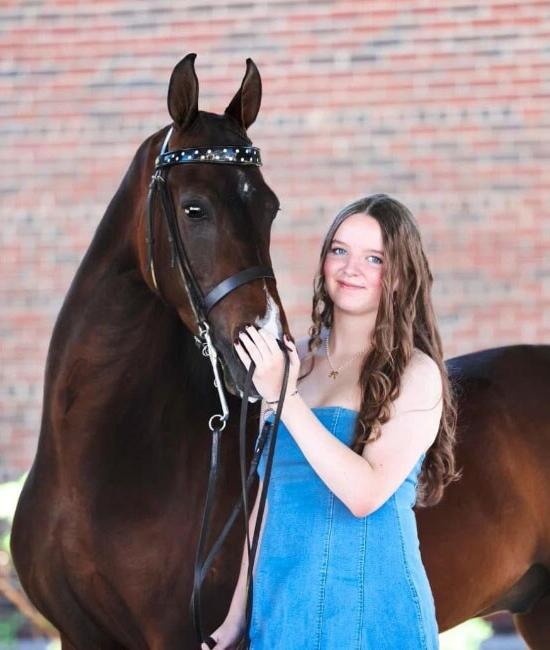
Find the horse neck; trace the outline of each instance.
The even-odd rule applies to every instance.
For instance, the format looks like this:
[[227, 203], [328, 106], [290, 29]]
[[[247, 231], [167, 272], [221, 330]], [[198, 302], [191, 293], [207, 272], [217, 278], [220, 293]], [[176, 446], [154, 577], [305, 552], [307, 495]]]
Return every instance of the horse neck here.
[[78, 455], [103, 457], [132, 446], [150, 455], [155, 446], [166, 445], [165, 437], [182, 436], [189, 411], [197, 418], [202, 410], [215, 412], [216, 406], [210, 367], [194, 345], [193, 337], [180, 320], [175, 310], [161, 302], [151, 291], [143, 279], [131, 238], [137, 223], [136, 207], [141, 202], [131, 193], [128, 174], [106, 212], [69, 290], [54, 328], [47, 361], [42, 429], [38, 455], [42, 446], [59, 457], [71, 456], [78, 463]]

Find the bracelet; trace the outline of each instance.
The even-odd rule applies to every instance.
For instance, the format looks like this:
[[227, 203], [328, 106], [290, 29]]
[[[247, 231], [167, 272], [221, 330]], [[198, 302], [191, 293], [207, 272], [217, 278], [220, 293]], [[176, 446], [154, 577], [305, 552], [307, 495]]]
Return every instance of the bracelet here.
[[[281, 400], [267, 401], [266, 399], [266, 403], [271, 405], [272, 404], [276, 404]], [[293, 396], [297, 394], [298, 394], [298, 390], [296, 389], [294, 392], [289, 395], [289, 396]]]

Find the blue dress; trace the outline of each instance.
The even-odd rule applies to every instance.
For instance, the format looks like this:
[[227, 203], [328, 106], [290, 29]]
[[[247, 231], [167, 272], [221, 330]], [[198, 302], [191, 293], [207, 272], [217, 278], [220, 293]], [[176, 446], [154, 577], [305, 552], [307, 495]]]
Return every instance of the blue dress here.
[[[413, 509], [417, 480], [425, 453], [421, 456], [403, 483], [377, 510], [364, 517], [355, 517], [317, 475], [281, 420], [278, 432], [267, 498], [266, 517], [254, 574], [252, 609], [249, 633], [251, 650], [431, 650], [439, 648], [438, 631], [433, 597], [420, 554], [415, 515]], [[311, 409], [322, 424], [341, 441], [350, 447], [357, 412], [340, 406], [325, 406]], [[268, 440], [258, 466], [258, 475], [264, 479], [268, 448]]]

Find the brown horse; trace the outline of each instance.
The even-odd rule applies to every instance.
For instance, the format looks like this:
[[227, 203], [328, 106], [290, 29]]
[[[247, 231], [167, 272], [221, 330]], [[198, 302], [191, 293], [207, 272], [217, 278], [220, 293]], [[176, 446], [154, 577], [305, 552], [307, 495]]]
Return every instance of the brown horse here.
[[[147, 200], [149, 183], [167, 128], [148, 138], [139, 148], [92, 241], [66, 297], [54, 329], [47, 360], [42, 424], [36, 457], [18, 505], [12, 532], [12, 552], [21, 583], [35, 605], [61, 632], [64, 649], [195, 648], [195, 636], [189, 612], [194, 557], [207, 484], [211, 438], [207, 421], [221, 409], [210, 364], [194, 343], [197, 327], [183, 280], [171, 258], [171, 235], [160, 213], [153, 222], [154, 272], [148, 263]], [[270, 229], [280, 203], [256, 165], [194, 163], [172, 167], [167, 182], [194, 278], [205, 295], [226, 278], [251, 267], [270, 267]], [[217, 303], [209, 312], [212, 339], [221, 356], [230, 417], [222, 438], [220, 486], [211, 539], [216, 537], [240, 493], [237, 432], [245, 369], [234, 350], [233, 340], [248, 321], [267, 328], [280, 339], [289, 330], [273, 278], [248, 281]], [[250, 58], [242, 84], [222, 116], [198, 110], [198, 83], [194, 69], [195, 55], [188, 55], [173, 69], [167, 104], [174, 126], [170, 149], [226, 146], [235, 150], [252, 146], [245, 130], [254, 122], [261, 102], [261, 78]], [[203, 594], [206, 629], [222, 617], [237, 576], [245, 524], [241, 515], [210, 571]], [[247, 460], [251, 458], [258, 425], [258, 403], [251, 409], [247, 430]]]
[[503, 610], [511, 612], [518, 631], [532, 650], [548, 650], [550, 646], [550, 346], [516, 345], [477, 352], [446, 361], [449, 373], [458, 390], [458, 423], [456, 455], [458, 467], [462, 469], [462, 479], [448, 486], [440, 503], [435, 507], [416, 510], [422, 556], [433, 592], [440, 632], [469, 619]]
[[[210, 440], [207, 421], [219, 409], [210, 366], [194, 345], [195, 325], [185, 289], [172, 263], [164, 222], [156, 221], [156, 278], [162, 297], [157, 294], [144, 247], [147, 187], [165, 130], [144, 141], [103, 219], [66, 298], [54, 330], [47, 361], [42, 428], [36, 458], [19, 503], [12, 534], [12, 550], [21, 582], [34, 603], [61, 631], [64, 649], [171, 650], [198, 647], [189, 613], [193, 562], [206, 486]], [[550, 347], [523, 345], [484, 351], [447, 360], [450, 376], [459, 390], [457, 460], [464, 477], [448, 487], [439, 505], [417, 511], [422, 555], [434, 595], [440, 632], [475, 616], [502, 610], [513, 611], [519, 631], [533, 650], [550, 649], [550, 443], [548, 393], [550, 378]], [[269, 264], [269, 231], [278, 202], [256, 168], [192, 165], [172, 170], [169, 183], [181, 231], [200, 285], [207, 292], [225, 277], [251, 265]], [[230, 419], [222, 442], [222, 474], [212, 538], [217, 535], [239, 493], [236, 425], [245, 372], [230, 343], [244, 322], [269, 323], [279, 337], [288, 326], [272, 280], [256, 280], [232, 292], [212, 309], [213, 338], [223, 358], [225, 384], [229, 391]], [[191, 55], [174, 68], [168, 95], [169, 110], [176, 126], [173, 139], [176, 146], [250, 145], [245, 133], [259, 110], [261, 88], [258, 72], [250, 60], [242, 85], [222, 117], [197, 110], [198, 88]], [[213, 630], [225, 616], [238, 571], [243, 544], [243, 521], [240, 517], [208, 576], [204, 595], [205, 629]], [[257, 409], [252, 410], [249, 423], [249, 449], [257, 431]]]

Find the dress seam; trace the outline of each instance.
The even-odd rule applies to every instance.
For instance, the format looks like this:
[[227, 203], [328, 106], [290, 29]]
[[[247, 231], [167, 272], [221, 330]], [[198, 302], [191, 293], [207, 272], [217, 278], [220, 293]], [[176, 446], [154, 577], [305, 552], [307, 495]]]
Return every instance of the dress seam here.
[[323, 553], [323, 561], [321, 569], [320, 585], [318, 606], [317, 609], [317, 635], [316, 646], [317, 650], [321, 650], [322, 626], [325, 600], [327, 576], [328, 576], [328, 563], [330, 552], [330, 542], [332, 530], [333, 507], [334, 503], [334, 497], [331, 493], [329, 496], [327, 529], [325, 546]]
[[393, 507], [398, 525], [404, 569], [411, 594], [415, 605], [418, 627], [418, 631], [424, 650], [427, 650], [427, 645], [419, 599], [416, 588], [411, 578], [408, 561], [406, 555], [400, 514], [396, 504], [395, 495], [394, 493], [391, 498]]
[[359, 577], [360, 581], [359, 602], [359, 613], [357, 630], [356, 643], [357, 650], [361, 650], [362, 646], [362, 637], [364, 620], [365, 598], [365, 562], [367, 545], [368, 525], [368, 516], [364, 516], [362, 523], [362, 530], [361, 543], [359, 555]]
[[[321, 650], [322, 629], [326, 588], [330, 550], [334, 505], [334, 495], [332, 491], [328, 490], [329, 494], [328, 513], [328, 519], [325, 544], [323, 552], [323, 561], [321, 569], [321, 575], [319, 597], [317, 612], [317, 628], [316, 649]], [[338, 408], [333, 415], [331, 431], [333, 433], [338, 422], [339, 412]]]

